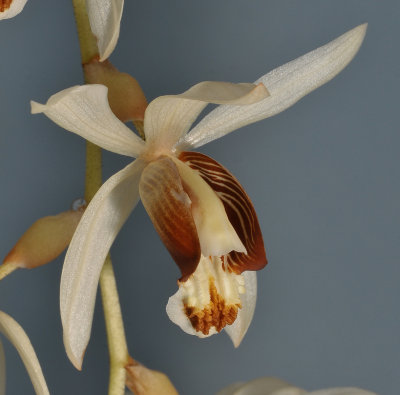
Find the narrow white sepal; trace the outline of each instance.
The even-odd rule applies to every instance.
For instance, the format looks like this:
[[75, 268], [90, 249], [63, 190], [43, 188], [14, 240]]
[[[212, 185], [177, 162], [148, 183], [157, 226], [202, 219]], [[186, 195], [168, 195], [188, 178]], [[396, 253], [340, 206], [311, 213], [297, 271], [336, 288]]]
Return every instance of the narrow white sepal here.
[[255, 83], [263, 83], [269, 91], [270, 96], [254, 104], [244, 107], [225, 105], [220, 106], [211, 112], [192, 129], [184, 138], [178, 148], [182, 150], [199, 147], [207, 143], [223, 136], [232, 131], [249, 124], [274, 115], [290, 107], [307, 94], [329, 81], [341, 71], [353, 58], [360, 47], [366, 32], [367, 24], [363, 24], [351, 30], [325, 45], [313, 51], [270, 72], [259, 79]]
[[49, 391], [44, 378], [37, 356], [27, 335], [23, 329], [12, 317], [5, 313], [0, 311], [0, 332], [3, 333], [16, 349], [20, 356], [30, 377], [34, 388], [37, 395], [48, 395]]
[[242, 307], [239, 309], [237, 318], [233, 324], [225, 327], [225, 330], [231, 339], [235, 347], [239, 346], [247, 331], [251, 323], [254, 313], [256, 304], [257, 294], [257, 276], [255, 271], [246, 271], [242, 273], [244, 280], [245, 293], [240, 295]]
[[8, 19], [13, 17], [20, 13], [23, 9], [27, 1], [28, 0], [13, 0], [9, 8], [2, 12], [0, 12], [0, 20], [4, 19]]
[[116, 46], [120, 30], [120, 25], [124, 3], [124, 0], [86, 0], [86, 4], [91, 30], [97, 38], [98, 42], [97, 42], [100, 55], [100, 61], [106, 60], [111, 54]]
[[6, 363], [3, 345], [0, 339], [0, 395], [5, 395], [6, 385]]
[[75, 133], [97, 145], [107, 150], [123, 155], [136, 157], [141, 153], [145, 143], [136, 135], [114, 115], [110, 108], [107, 97], [108, 89], [103, 85], [93, 85], [76, 86], [61, 91], [50, 97], [45, 105], [31, 101], [31, 110], [32, 114], [43, 113], [58, 125], [71, 132]]
[[90, 337], [95, 300], [100, 273], [106, 257], [113, 242], [123, 224], [139, 200], [139, 192], [138, 187], [140, 176], [145, 165], [141, 160], [137, 160], [114, 175], [104, 183], [88, 206], [77, 228], [66, 255], [61, 278], [60, 295], [60, 305], [64, 336], [64, 343], [68, 357], [77, 369], [81, 368], [84, 353]]
[[325, 389], [314, 391], [307, 393], [307, 395], [376, 395], [378, 394], [369, 391], [357, 388], [349, 387], [342, 387], [340, 388], [335, 388]]

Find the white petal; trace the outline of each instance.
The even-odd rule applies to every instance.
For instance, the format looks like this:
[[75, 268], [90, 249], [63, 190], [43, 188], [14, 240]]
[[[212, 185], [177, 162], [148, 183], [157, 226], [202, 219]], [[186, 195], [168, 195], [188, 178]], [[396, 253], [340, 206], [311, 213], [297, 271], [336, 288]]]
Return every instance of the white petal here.
[[[2, 11], [0, 7], [0, 20], [2, 19], [6, 19], [14, 17], [22, 11], [27, 1], [28, 0], [11, 0], [10, 5]], [[4, 4], [3, 1], [0, 5], [3, 7], [5, 7], [7, 3], [7, 0]]]
[[94, 33], [98, 40], [98, 47], [100, 54], [100, 61], [103, 61], [110, 56], [116, 45], [119, 35], [120, 29], [120, 25], [124, 3], [124, 0], [86, 0], [86, 5], [92, 32]]
[[49, 394], [47, 386], [38, 360], [36, 354], [28, 337], [20, 325], [11, 317], [4, 312], [0, 312], [0, 332], [4, 334], [17, 350], [22, 360], [29, 375], [36, 393], [39, 395], [45, 395]]
[[230, 386], [231, 390], [224, 389], [217, 393], [217, 395], [303, 395], [307, 392], [299, 388], [291, 386], [290, 384], [282, 380], [272, 377], [262, 377], [247, 382], [239, 386]]
[[378, 394], [372, 392], [356, 388], [350, 387], [344, 387], [340, 388], [333, 388], [314, 391], [307, 393], [307, 395], [376, 395]]
[[235, 347], [239, 346], [247, 331], [249, 327], [253, 317], [255, 309], [257, 296], [257, 279], [256, 272], [252, 271], [248, 271], [241, 273], [245, 281], [244, 288], [245, 286], [245, 293], [240, 296], [242, 305], [242, 309], [239, 309], [238, 315], [236, 321], [232, 325], [225, 327], [225, 330], [230, 337]]
[[0, 339], [0, 395], [5, 395], [6, 385], [6, 364], [4, 350], [2, 343]]
[[61, 315], [64, 333], [64, 342], [67, 354], [74, 365], [80, 370], [84, 352], [89, 341], [95, 300], [99, 276], [106, 256], [118, 232], [138, 201], [139, 197], [138, 185], [141, 173], [145, 165], [141, 160], [136, 160], [105, 182], [88, 206], [78, 226], [66, 255], [61, 278], [60, 301]]
[[252, 105], [241, 107], [229, 105], [220, 106], [211, 112], [190, 132], [186, 135], [179, 149], [195, 148], [221, 137], [232, 131], [249, 124], [276, 114], [286, 109], [310, 92], [332, 79], [350, 62], [357, 52], [365, 36], [367, 25], [363, 24], [351, 30], [327, 44], [270, 72], [255, 82], [262, 82], [268, 89], [270, 96], [263, 100]]
[[77, 86], [61, 91], [50, 97], [45, 105], [31, 101], [31, 112], [34, 114], [42, 112], [53, 121], [69, 131], [77, 134], [97, 145], [107, 150], [120, 154], [135, 157], [139, 155], [144, 146], [144, 142], [119, 120], [112, 112], [109, 106], [107, 95], [107, 88], [102, 85], [87, 85], [83, 86]]
[[171, 95], [158, 97], [150, 103], [146, 110], [145, 115], [144, 125], [147, 143], [155, 149], [169, 151], [187, 131], [200, 113], [208, 103], [223, 104], [227, 103], [239, 105], [246, 105], [257, 102], [268, 96], [268, 92], [263, 84], [256, 85], [245, 83], [236, 84], [224, 82], [205, 81], [195, 85], [183, 93], [178, 95]]

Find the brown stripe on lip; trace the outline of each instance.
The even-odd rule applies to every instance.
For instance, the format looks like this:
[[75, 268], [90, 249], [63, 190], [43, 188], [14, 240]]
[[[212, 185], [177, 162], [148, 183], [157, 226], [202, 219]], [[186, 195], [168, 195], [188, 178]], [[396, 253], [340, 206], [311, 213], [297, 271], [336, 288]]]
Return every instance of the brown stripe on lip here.
[[9, 9], [13, 1], [14, 0], [0, 0], [0, 12], [3, 12]]
[[160, 237], [181, 271], [182, 276], [179, 281], [186, 281], [191, 274], [196, 270], [201, 254], [200, 245], [194, 221], [192, 216], [190, 199], [183, 188], [178, 170], [173, 161], [167, 157], [161, 157], [161, 158], [149, 164], [143, 171], [139, 186], [140, 195], [144, 206], [152, 221]]
[[197, 332], [201, 332], [205, 335], [209, 335], [210, 329], [215, 328], [219, 332], [227, 325], [232, 325], [237, 318], [238, 310], [241, 306], [240, 304], [227, 304], [223, 297], [219, 294], [215, 285], [214, 278], [210, 276], [209, 281], [210, 302], [202, 309], [194, 306], [184, 305], [184, 312], [189, 319], [193, 327]]
[[180, 159], [193, 169], [199, 172], [199, 174], [219, 196], [224, 205], [228, 218], [247, 250], [247, 254], [233, 251], [227, 255], [225, 260], [228, 270], [233, 272], [239, 274], [246, 270], [260, 270], [267, 264], [267, 260], [263, 241], [261, 231], [255, 211], [251, 201], [243, 188], [232, 174], [216, 161], [206, 155], [195, 152], [182, 152], [179, 156]]

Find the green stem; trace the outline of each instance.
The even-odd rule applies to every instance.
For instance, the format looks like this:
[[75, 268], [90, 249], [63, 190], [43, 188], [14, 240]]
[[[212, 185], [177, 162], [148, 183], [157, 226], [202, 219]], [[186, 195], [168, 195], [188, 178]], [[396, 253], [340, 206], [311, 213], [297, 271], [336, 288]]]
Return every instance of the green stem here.
[[97, 41], [91, 30], [89, 21], [88, 16], [86, 11], [85, 0], [72, 0], [74, 11], [75, 20], [76, 22], [80, 47], [82, 63], [83, 64], [89, 63], [93, 58], [98, 58], [99, 56], [97, 44]]
[[[110, 366], [109, 395], [123, 395], [125, 390], [126, 373], [125, 366], [128, 364], [129, 358], [118, 293], [110, 256], [108, 256], [103, 267], [100, 277], [100, 284], [106, 327], [110, 360]], [[77, 27], [83, 65], [98, 57], [98, 50], [96, 40], [90, 29], [90, 26], [85, 6], [85, 0], [72, 0]], [[101, 148], [87, 141], [86, 148], [86, 168], [85, 191], [85, 198], [88, 204], [102, 184], [101, 152]]]
[[126, 377], [126, 372], [125, 367], [129, 361], [129, 354], [125, 334], [122, 316], [116, 284], [115, 277], [110, 257], [108, 256], [103, 267], [100, 279], [100, 283], [103, 306], [106, 318], [106, 329], [108, 336], [108, 346], [110, 354], [110, 372], [109, 395], [117, 395], [124, 394]]

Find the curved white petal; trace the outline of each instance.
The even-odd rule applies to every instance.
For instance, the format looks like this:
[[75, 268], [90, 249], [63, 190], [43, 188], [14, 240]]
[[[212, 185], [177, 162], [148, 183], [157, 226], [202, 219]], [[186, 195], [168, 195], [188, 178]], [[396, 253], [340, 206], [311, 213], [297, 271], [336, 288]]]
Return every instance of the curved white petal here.
[[259, 79], [256, 83], [262, 82], [268, 89], [270, 96], [260, 102], [244, 107], [225, 105], [218, 107], [207, 115], [192, 131], [187, 134], [178, 148], [182, 150], [199, 147], [241, 127], [276, 114], [288, 108], [304, 96], [333, 78], [350, 62], [357, 52], [362, 42], [366, 32], [367, 24], [363, 24], [351, 30], [327, 44], [295, 60], [275, 69]]
[[40, 365], [35, 352], [29, 339], [25, 332], [22, 328], [14, 319], [4, 312], [0, 312], [0, 332], [4, 334], [17, 350], [23, 362], [32, 382], [34, 388], [37, 395], [48, 395], [49, 393]]
[[108, 58], [116, 46], [120, 30], [120, 24], [123, 10], [124, 0], [86, 0], [86, 5], [91, 28], [92, 31], [99, 41], [97, 42], [100, 55], [100, 61], [103, 61]]
[[277, 378], [271, 377], [263, 377], [252, 380], [240, 385], [233, 385], [218, 392], [217, 395], [305, 395], [306, 391], [299, 388], [295, 387], [284, 381]]
[[235, 321], [232, 325], [225, 327], [225, 330], [230, 337], [235, 347], [239, 346], [247, 331], [249, 327], [253, 317], [255, 309], [257, 296], [257, 279], [256, 272], [252, 271], [247, 271], [242, 273], [244, 280], [245, 293], [240, 296], [242, 307], [243, 308], [239, 309], [238, 315]]
[[2, 19], [6, 19], [14, 17], [22, 11], [27, 1], [28, 0], [10, 0], [6, 1], [2, 1], [0, 4], [0, 20]]
[[0, 395], [5, 395], [6, 385], [6, 364], [4, 350], [2, 343], [0, 339]]
[[256, 85], [247, 83], [242, 83], [236, 84], [224, 82], [205, 81], [195, 85], [183, 93], [178, 95], [161, 96], [152, 101], [147, 108], [145, 113], [144, 126], [146, 137], [146, 142], [156, 150], [170, 150], [187, 131], [200, 113], [208, 103], [223, 104], [247, 105], [263, 99], [268, 96], [268, 92], [263, 84]]
[[307, 395], [376, 395], [378, 394], [369, 391], [357, 388], [349, 387], [344, 387], [340, 388], [333, 388], [314, 391], [307, 393]]
[[43, 113], [55, 123], [69, 131], [77, 134], [97, 145], [105, 149], [116, 153], [133, 157], [137, 157], [141, 152], [144, 146], [144, 142], [119, 120], [112, 112], [109, 105], [107, 95], [108, 89], [102, 85], [87, 85], [83, 86], [77, 86], [63, 90], [50, 97], [45, 105], [31, 101], [31, 112], [34, 114], [39, 113]]
[[78, 226], [66, 255], [61, 278], [60, 297], [61, 315], [64, 333], [64, 342], [67, 354], [74, 365], [80, 370], [85, 349], [89, 340], [98, 281], [103, 264], [109, 250], [118, 232], [138, 201], [139, 197], [138, 185], [141, 173], [145, 165], [141, 160], [136, 160], [106, 181], [89, 204]]

